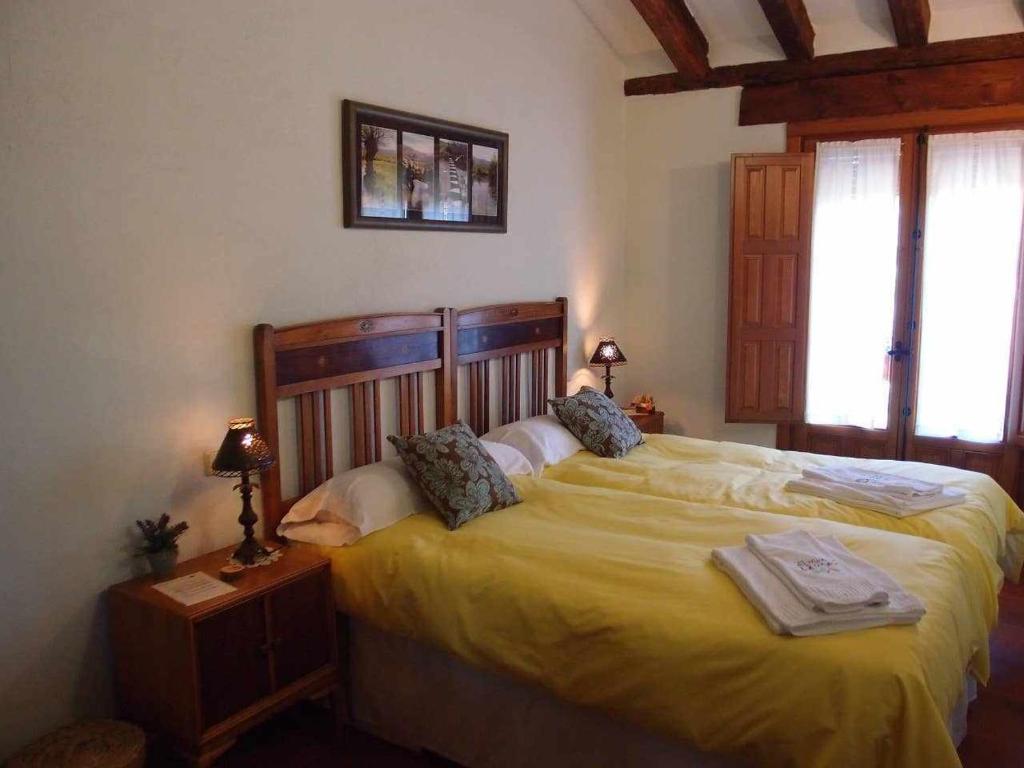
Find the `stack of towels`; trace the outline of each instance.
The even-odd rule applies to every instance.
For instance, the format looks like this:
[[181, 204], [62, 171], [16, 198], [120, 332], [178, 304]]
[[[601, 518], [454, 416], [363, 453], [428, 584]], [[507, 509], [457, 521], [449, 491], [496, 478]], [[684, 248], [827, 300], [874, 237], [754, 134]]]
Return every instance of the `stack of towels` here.
[[784, 533], [746, 536], [746, 546], [715, 549], [712, 554], [714, 563], [734, 580], [746, 597], [758, 610], [774, 633], [798, 636], [823, 635], [895, 624], [914, 624], [925, 614], [925, 608], [919, 599], [906, 591], [885, 572], [855, 555], [833, 536], [817, 537], [803, 530], [794, 530]]
[[787, 482], [785, 490], [821, 497], [903, 518], [964, 502], [966, 493], [960, 489], [947, 488], [940, 484], [884, 473], [848, 467], [823, 467], [803, 470], [803, 477]]

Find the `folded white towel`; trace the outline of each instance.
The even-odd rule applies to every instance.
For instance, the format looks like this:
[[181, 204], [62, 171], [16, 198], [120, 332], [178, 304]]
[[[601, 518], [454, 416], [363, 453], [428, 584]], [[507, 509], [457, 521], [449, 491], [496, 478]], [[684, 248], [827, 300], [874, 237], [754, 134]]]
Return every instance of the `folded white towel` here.
[[761, 535], [747, 535], [747, 547], [789, 588], [805, 607], [826, 613], [845, 613], [867, 607], [887, 604], [890, 598], [885, 585], [891, 582], [881, 570], [855, 555], [835, 539], [821, 540], [803, 530], [794, 530], [782, 533]]
[[777, 634], [800, 636], [824, 635], [890, 625], [916, 623], [926, 613], [923, 604], [914, 596], [904, 591], [894, 582], [889, 590], [890, 604], [842, 614], [827, 614], [806, 608], [776, 576], [770, 572], [761, 560], [745, 546], [712, 550], [712, 561], [731, 577], [747, 598], [761, 614], [771, 630]]
[[943, 485], [892, 474], [872, 471], [851, 467], [822, 467], [803, 469], [803, 476], [808, 479], [850, 485], [859, 489], [912, 499], [924, 496], [934, 496], [943, 492]]
[[878, 511], [899, 518], [903, 518], [964, 502], [967, 494], [960, 489], [944, 488], [940, 494], [909, 499], [872, 491], [855, 488], [848, 485], [802, 478], [788, 481], [784, 490], [812, 495], [841, 502], [850, 505]]

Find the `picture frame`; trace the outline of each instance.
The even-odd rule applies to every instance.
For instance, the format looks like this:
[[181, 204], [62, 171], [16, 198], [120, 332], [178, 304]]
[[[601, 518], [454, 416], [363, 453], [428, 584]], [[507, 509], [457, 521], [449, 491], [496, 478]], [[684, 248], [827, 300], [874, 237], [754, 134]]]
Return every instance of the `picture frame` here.
[[345, 99], [342, 103], [342, 150], [343, 224], [347, 228], [438, 230], [507, 233], [509, 136], [505, 133]]

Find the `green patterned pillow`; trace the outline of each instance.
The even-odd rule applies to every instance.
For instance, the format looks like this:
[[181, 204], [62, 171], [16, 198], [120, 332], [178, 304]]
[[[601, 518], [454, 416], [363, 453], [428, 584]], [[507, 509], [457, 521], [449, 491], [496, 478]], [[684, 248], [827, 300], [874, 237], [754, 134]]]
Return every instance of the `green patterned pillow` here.
[[588, 450], [601, 457], [622, 458], [634, 447], [643, 442], [642, 433], [632, 420], [611, 400], [602, 393], [589, 387], [584, 387], [573, 396], [552, 399], [548, 401], [557, 417], [567, 429], [575, 435]]
[[473, 519], [491, 511], [505, 508], [520, 502], [515, 488], [469, 427], [459, 420], [454, 424], [426, 435], [403, 437], [389, 435], [387, 439], [393, 444], [415, 480], [445, 520], [450, 530], [454, 530]]

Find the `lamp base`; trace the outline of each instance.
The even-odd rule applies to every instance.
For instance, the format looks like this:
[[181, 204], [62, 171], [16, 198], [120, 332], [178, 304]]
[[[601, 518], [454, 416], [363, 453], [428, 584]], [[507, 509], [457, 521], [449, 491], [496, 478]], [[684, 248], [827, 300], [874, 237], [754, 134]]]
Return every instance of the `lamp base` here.
[[252, 565], [258, 560], [269, 555], [268, 551], [254, 538], [246, 538], [241, 543], [233, 554], [233, 559], [244, 565]]
[[604, 379], [605, 383], [604, 395], [611, 400], [614, 396], [611, 385], [611, 382], [614, 377], [611, 373], [611, 366], [606, 366], [606, 373], [602, 378]]

